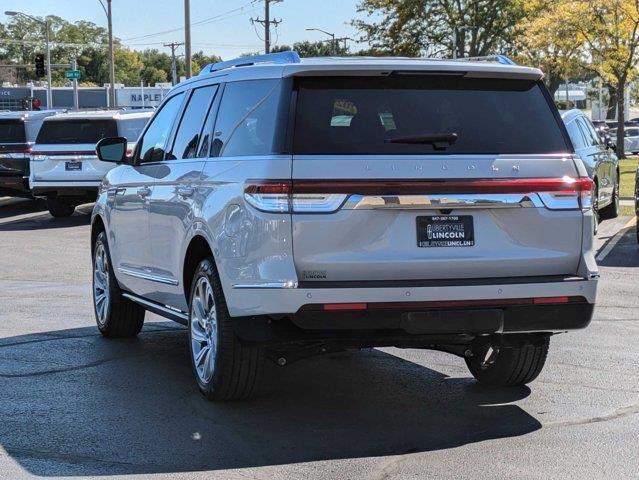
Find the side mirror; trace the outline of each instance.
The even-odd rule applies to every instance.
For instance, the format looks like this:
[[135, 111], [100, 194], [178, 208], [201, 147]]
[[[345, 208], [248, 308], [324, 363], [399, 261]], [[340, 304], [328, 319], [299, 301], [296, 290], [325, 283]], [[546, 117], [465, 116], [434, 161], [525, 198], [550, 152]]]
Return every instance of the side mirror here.
[[131, 160], [126, 156], [128, 143], [126, 138], [122, 137], [108, 137], [110, 138], [105, 138], [99, 141], [96, 146], [96, 151], [98, 158], [102, 161], [117, 163], [127, 163]]
[[616, 152], [617, 148], [616, 144], [613, 140], [609, 134], [606, 134], [604, 138], [606, 148], [607, 148]]

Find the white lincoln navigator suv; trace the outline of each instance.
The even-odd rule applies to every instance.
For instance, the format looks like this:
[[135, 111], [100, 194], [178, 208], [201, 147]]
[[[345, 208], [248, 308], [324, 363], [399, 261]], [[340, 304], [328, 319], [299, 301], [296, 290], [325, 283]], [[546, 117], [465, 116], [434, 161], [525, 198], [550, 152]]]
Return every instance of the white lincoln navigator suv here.
[[132, 337], [141, 330], [147, 309], [188, 326], [192, 367], [200, 390], [210, 399], [246, 398], [256, 390], [265, 357], [282, 365], [311, 354], [364, 347], [391, 346], [441, 350], [463, 357], [475, 379], [489, 385], [522, 385], [536, 378], [544, 365], [551, 335], [588, 326], [594, 309], [598, 272], [593, 255], [592, 181], [575, 152], [538, 69], [521, 67], [500, 56], [488, 61], [448, 61], [424, 59], [366, 58], [301, 59], [294, 51], [216, 63], [172, 90], [144, 130], [131, 157], [126, 155], [127, 138], [105, 138], [96, 146], [99, 159], [119, 163], [103, 179], [92, 217], [93, 295], [98, 328], [107, 337]]

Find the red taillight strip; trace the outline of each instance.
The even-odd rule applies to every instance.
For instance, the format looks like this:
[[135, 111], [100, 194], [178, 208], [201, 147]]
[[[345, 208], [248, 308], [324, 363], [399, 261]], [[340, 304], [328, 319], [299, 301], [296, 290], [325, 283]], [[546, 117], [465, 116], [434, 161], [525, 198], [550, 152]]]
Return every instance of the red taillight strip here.
[[340, 311], [379, 310], [397, 310], [420, 309], [463, 308], [492, 307], [522, 306], [529, 305], [555, 305], [571, 303], [581, 303], [585, 302], [584, 297], [576, 296], [556, 296], [552, 297], [518, 298], [506, 299], [466, 300], [411, 302], [385, 302], [363, 303], [339, 303], [307, 305], [302, 309], [309, 310]]
[[504, 179], [438, 180], [384, 180], [380, 181], [352, 180], [248, 180], [245, 192], [249, 194], [259, 193], [264, 194], [312, 193], [331, 194], [329, 193], [372, 195], [393, 195], [463, 193], [519, 193], [552, 192], [580, 193], [592, 190], [593, 183], [591, 179], [587, 177], [575, 178], [567, 177], [559, 178], [536, 178], [528, 179], [510, 178]]

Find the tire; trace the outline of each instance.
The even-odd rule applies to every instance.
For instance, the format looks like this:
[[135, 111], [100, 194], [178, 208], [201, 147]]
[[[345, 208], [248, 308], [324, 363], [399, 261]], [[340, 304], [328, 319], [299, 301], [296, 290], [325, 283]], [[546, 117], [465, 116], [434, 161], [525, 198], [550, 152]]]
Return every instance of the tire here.
[[243, 344], [234, 333], [232, 319], [229, 315], [220, 282], [212, 258], [200, 262], [194, 274], [189, 300], [189, 349], [191, 363], [199, 389], [208, 400], [235, 400], [249, 398], [256, 393], [262, 373], [264, 361], [264, 346]]
[[522, 386], [535, 380], [542, 370], [546, 360], [549, 347], [549, 338], [547, 337], [539, 343], [527, 344], [517, 347], [501, 347], [494, 362], [486, 366], [480, 365], [484, 359], [477, 355], [465, 360], [471, 373], [480, 383], [491, 386]]
[[75, 205], [71, 203], [55, 198], [50, 197], [46, 199], [47, 208], [52, 216], [56, 218], [63, 218], [71, 216], [75, 210]]
[[145, 314], [145, 309], [139, 305], [124, 297], [115, 277], [111, 265], [110, 254], [105, 232], [100, 232], [95, 242], [93, 252], [93, 281], [92, 286], [94, 311], [98, 328], [103, 336], [111, 338], [125, 338], [134, 337], [142, 330]]
[[617, 183], [614, 187], [613, 193], [613, 197], [610, 205], [607, 206], [600, 210], [599, 215], [600, 213], [600, 218], [605, 219], [610, 219], [617, 218], [619, 214], [619, 184]]

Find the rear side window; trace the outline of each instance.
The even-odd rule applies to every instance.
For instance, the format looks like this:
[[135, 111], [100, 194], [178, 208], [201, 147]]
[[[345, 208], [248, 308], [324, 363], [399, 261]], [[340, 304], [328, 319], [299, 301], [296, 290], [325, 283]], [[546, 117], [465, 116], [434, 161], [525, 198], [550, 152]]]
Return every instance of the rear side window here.
[[[569, 148], [554, 112], [538, 82], [525, 80], [486, 79], [443, 76], [392, 75], [387, 77], [301, 78], [297, 82], [298, 94], [294, 135], [294, 154], [535, 154], [567, 152]], [[454, 143], [433, 145], [433, 136], [450, 138], [450, 133], [458, 137]]]
[[579, 124], [582, 126], [587, 143], [590, 146], [594, 146], [600, 144], [600, 138], [593, 126], [591, 125], [589, 119], [588, 121], [585, 117], [581, 117], [576, 120], [581, 123]]
[[0, 143], [26, 143], [25, 126], [23, 122], [18, 120], [0, 120]]
[[37, 137], [37, 143], [42, 144], [94, 144], [103, 138], [117, 136], [118, 132], [115, 120], [68, 119], [68, 120], [45, 121]]
[[196, 157], [197, 153], [197, 149], [204, 122], [218, 87], [214, 85], [194, 89], [182, 116], [174, 141], [172, 151], [168, 153], [166, 159], [170, 159], [183, 158], [187, 159]]
[[279, 100], [280, 95], [279, 80], [252, 80], [246, 81], [231, 82], [226, 85], [215, 127], [215, 135], [211, 151], [211, 156], [242, 156], [265, 155], [272, 153]]
[[566, 126], [569, 136], [573, 144], [574, 150], [579, 150], [585, 148], [586, 146], [584, 135], [577, 121], [575, 120], [569, 122]]

